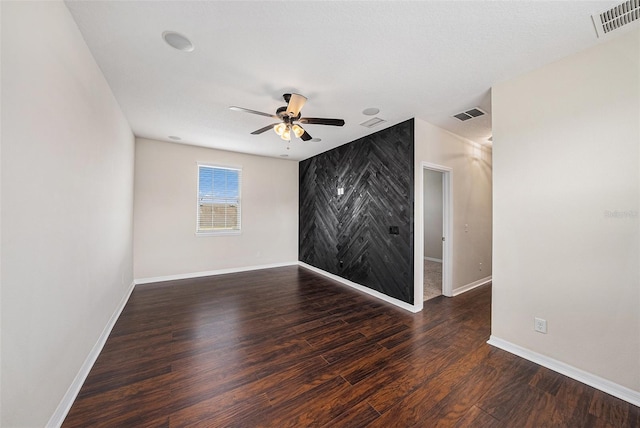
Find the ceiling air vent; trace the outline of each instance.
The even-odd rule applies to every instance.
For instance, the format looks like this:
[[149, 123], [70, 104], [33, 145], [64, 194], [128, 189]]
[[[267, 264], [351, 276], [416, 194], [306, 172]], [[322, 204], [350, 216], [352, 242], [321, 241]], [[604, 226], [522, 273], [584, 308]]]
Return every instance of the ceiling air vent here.
[[382, 123], [386, 122], [386, 120], [376, 117], [373, 118], [368, 120], [360, 124], [361, 125], [368, 128], [372, 128]]
[[465, 121], [477, 117], [481, 116], [485, 114], [485, 112], [476, 107], [467, 111], [453, 115], [453, 116], [461, 121]]
[[595, 26], [596, 32], [598, 37], [601, 37], [617, 29], [634, 22], [640, 22], [640, 0], [628, 0], [612, 8], [597, 14], [592, 15], [593, 22]]

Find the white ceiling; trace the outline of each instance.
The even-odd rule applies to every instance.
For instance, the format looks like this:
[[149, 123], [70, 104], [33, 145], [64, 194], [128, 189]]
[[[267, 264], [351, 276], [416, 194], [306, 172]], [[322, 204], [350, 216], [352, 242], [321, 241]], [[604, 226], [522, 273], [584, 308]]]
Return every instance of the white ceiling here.
[[[289, 159], [301, 160], [413, 117], [418, 117], [476, 142], [485, 143], [491, 132], [491, 114], [462, 123], [450, 116], [476, 106], [491, 113], [490, 89], [493, 85], [598, 43], [590, 15], [620, 3], [613, 1], [436, 1], [432, 2], [240, 1], [66, 1], [67, 5], [136, 135], [170, 142], [169, 136], [179, 136], [184, 143], [267, 156], [289, 155]], [[309, 97], [302, 116], [340, 118], [346, 121], [344, 128], [305, 124], [307, 131], [322, 142], [291, 141], [290, 147], [272, 131], [254, 137], [250, 132], [274, 122], [270, 118], [228, 110], [233, 105], [271, 113], [284, 104], [282, 93], [295, 92]], [[182, 52], [167, 46], [160, 35], [168, 29], [186, 35], [196, 47], [192, 52]], [[389, 122], [371, 129], [358, 125], [371, 117], [361, 114], [369, 106], [381, 109], [377, 116]]]

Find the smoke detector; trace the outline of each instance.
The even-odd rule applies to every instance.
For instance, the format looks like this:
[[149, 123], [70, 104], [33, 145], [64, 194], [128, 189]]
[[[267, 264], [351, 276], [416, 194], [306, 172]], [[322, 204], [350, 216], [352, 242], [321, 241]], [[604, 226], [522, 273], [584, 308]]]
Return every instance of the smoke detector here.
[[464, 121], [472, 119], [480, 116], [485, 115], [485, 112], [480, 109], [479, 107], [476, 107], [469, 110], [454, 115], [452, 116], [462, 121]]
[[640, 22], [640, 0], [628, 0], [614, 7], [597, 14], [593, 14], [592, 18], [598, 38], [602, 37], [615, 30], [635, 22], [636, 23]]

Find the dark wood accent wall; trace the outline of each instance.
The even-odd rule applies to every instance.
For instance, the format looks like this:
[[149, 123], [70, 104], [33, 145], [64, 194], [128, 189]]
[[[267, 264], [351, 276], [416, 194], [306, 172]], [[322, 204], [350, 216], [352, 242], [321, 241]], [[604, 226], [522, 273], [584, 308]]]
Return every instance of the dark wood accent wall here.
[[[414, 177], [414, 120], [412, 119], [300, 162], [299, 167], [299, 260], [303, 262], [413, 305]], [[338, 188], [344, 188], [344, 194], [338, 195]]]

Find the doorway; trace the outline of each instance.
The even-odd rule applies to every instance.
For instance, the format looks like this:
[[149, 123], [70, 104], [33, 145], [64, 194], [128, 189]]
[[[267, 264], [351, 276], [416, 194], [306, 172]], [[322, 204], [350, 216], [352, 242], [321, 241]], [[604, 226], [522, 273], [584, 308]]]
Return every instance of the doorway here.
[[426, 301], [442, 295], [451, 296], [451, 287], [450, 244], [448, 239], [451, 235], [450, 231], [451, 217], [450, 197], [451, 181], [451, 169], [435, 165], [423, 164], [423, 275], [423, 300]]

